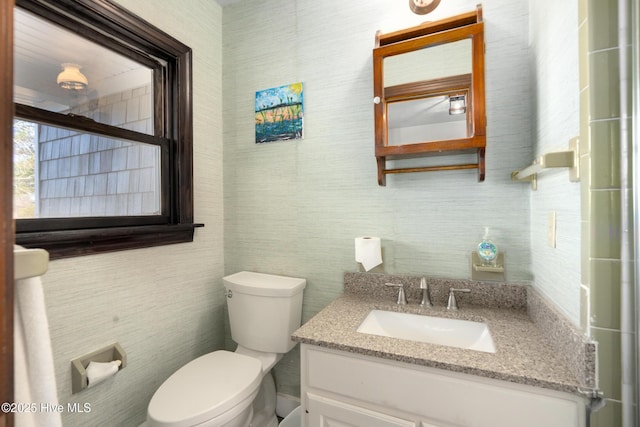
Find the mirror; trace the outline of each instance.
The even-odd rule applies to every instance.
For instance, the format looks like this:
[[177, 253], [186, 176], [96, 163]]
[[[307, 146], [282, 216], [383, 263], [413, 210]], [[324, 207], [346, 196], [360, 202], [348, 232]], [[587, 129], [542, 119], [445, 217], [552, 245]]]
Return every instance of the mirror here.
[[[449, 102], [464, 102], [466, 95], [436, 95], [422, 98], [398, 101], [388, 103], [387, 108], [388, 134], [388, 145], [398, 145], [443, 140], [460, 139], [469, 136], [469, 128], [467, 124], [469, 116], [465, 108], [452, 109]], [[458, 97], [462, 98], [462, 101], [449, 101]]]
[[384, 58], [384, 67], [383, 82], [385, 88], [402, 84], [448, 77], [455, 75], [468, 74], [472, 73], [472, 46], [470, 38], [457, 41], [428, 47], [422, 49]]
[[[465, 138], [471, 136], [468, 124], [470, 116], [466, 107], [472, 70], [471, 39], [463, 40], [443, 44], [384, 58], [384, 72], [383, 76], [387, 106], [388, 145], [397, 145]], [[453, 80], [449, 88], [444, 84], [442, 93], [428, 93], [417, 98], [408, 98], [401, 94], [394, 96], [387, 94], [401, 85], [409, 85], [415, 82], [427, 82], [459, 75], [468, 75], [468, 79], [456, 90], [446, 90], [456, 86]], [[450, 109], [450, 100], [461, 96], [465, 107]]]
[[[376, 147], [376, 157], [378, 164], [378, 183], [385, 186], [387, 174], [458, 169], [478, 169], [478, 181], [484, 181], [485, 118], [484, 95], [484, 52], [483, 27], [480, 5], [477, 10], [450, 18], [387, 34], [377, 34], [377, 46], [374, 50], [374, 102]], [[386, 169], [386, 161], [411, 157], [427, 156], [434, 153], [447, 154], [468, 153], [470, 149], [478, 153], [478, 163], [467, 164]]]

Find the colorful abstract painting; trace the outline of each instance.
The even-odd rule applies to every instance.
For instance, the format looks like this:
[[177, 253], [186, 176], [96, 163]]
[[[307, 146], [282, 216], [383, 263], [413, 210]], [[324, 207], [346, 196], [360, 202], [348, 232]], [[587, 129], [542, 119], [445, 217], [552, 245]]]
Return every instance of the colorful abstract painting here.
[[256, 143], [264, 143], [282, 140], [303, 139], [303, 84], [300, 82], [256, 92], [255, 101], [255, 127]]

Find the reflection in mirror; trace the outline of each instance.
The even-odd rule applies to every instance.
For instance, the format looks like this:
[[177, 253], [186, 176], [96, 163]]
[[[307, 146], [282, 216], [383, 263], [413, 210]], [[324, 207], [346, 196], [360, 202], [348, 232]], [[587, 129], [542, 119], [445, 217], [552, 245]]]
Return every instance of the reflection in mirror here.
[[468, 114], [457, 114], [451, 110], [452, 104], [450, 98], [455, 98], [447, 95], [437, 95], [421, 98], [387, 103], [388, 137], [388, 145], [396, 145], [443, 140], [454, 140], [468, 137]]
[[[14, 102], [57, 113], [81, 115], [97, 122], [129, 129], [148, 134], [153, 134], [153, 69], [130, 59], [20, 8], [15, 8], [14, 64]], [[72, 71], [79, 72], [85, 77], [86, 87], [78, 89], [63, 88], [59, 83], [60, 75], [64, 70], [63, 63], [80, 67]], [[133, 97], [135, 102], [129, 101]]]
[[[411, 144], [443, 140], [454, 140], [469, 137], [468, 115], [458, 115], [450, 114], [449, 96], [455, 94], [430, 94], [431, 90], [425, 88], [437, 85], [439, 81], [451, 81], [455, 76], [470, 75], [472, 71], [472, 47], [470, 38], [457, 41], [431, 46], [422, 49], [384, 58], [384, 75], [385, 97], [388, 101], [387, 106], [387, 126], [388, 136], [387, 145]], [[406, 95], [396, 95], [392, 100], [390, 94], [397, 92], [410, 92]], [[415, 98], [411, 92], [422, 92], [423, 97]]]
[[470, 38], [457, 41], [446, 43], [384, 58], [384, 69], [383, 82], [385, 87], [414, 82], [448, 77], [453, 75], [470, 74], [472, 70], [472, 43]]

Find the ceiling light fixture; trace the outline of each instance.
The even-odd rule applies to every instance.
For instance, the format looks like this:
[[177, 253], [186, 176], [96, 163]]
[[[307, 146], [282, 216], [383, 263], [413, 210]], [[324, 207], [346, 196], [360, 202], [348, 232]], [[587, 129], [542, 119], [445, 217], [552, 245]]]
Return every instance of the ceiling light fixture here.
[[57, 79], [57, 83], [61, 88], [69, 90], [81, 90], [86, 88], [88, 84], [88, 81], [85, 75], [80, 72], [80, 66], [76, 64], [70, 63], [62, 63], [63, 71], [58, 74]]
[[450, 115], [454, 115], [463, 114], [466, 112], [466, 95], [458, 95], [449, 97], [450, 104], [449, 113]]

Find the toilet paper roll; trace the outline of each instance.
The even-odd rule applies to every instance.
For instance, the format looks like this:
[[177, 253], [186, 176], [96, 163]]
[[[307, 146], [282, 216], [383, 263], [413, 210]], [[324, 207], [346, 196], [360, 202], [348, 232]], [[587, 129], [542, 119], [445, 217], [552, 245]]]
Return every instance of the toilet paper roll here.
[[382, 264], [381, 244], [381, 240], [377, 237], [364, 236], [355, 238], [355, 260], [361, 263], [366, 271], [368, 271], [381, 264]]
[[118, 371], [121, 364], [121, 360], [117, 360], [105, 363], [101, 362], [95, 362], [91, 361], [88, 365], [86, 369], [88, 383], [88, 387], [91, 387], [115, 375]]

